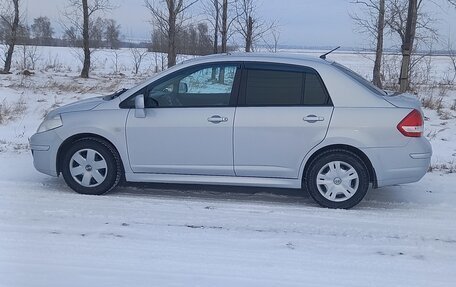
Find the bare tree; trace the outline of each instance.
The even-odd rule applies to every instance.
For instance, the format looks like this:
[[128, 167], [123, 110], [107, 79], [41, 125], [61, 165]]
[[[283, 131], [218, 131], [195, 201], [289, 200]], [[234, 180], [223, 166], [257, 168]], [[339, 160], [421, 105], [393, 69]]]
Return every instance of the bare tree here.
[[[204, 0], [207, 2], [203, 2], [203, 9], [205, 14], [208, 15], [208, 20], [214, 30], [213, 41], [213, 52], [216, 53], [220, 52], [224, 53], [228, 52], [228, 41], [231, 35], [233, 34], [231, 29], [232, 25], [236, 19], [235, 6], [235, 0], [230, 1], [226, 0]], [[221, 43], [219, 45], [219, 38]]]
[[359, 0], [355, 0], [351, 2], [362, 7], [362, 16], [356, 13], [350, 15], [361, 32], [367, 34], [372, 41], [374, 46], [376, 47], [375, 52], [375, 61], [373, 71], [373, 84], [381, 88], [383, 87], [382, 81], [381, 68], [383, 56], [384, 31], [386, 26], [385, 19], [386, 11], [385, 0], [369, 0], [363, 1]]
[[220, 30], [222, 37], [222, 47], [221, 51], [222, 53], [226, 53], [227, 51], [227, 46], [229, 29], [228, 18], [228, 0], [221, 0], [223, 1], [222, 10], [222, 23], [220, 29]]
[[6, 55], [4, 62], [4, 67], [2, 73], [9, 73], [11, 68], [11, 64], [15, 46], [17, 42], [17, 38], [18, 34], [20, 17], [19, 10], [19, 0], [6, 0], [1, 3], [0, 10], [0, 19], [4, 27], [7, 27], [5, 38], [5, 42], [7, 46], [7, 50]]
[[[410, 81], [409, 74], [411, 62], [413, 43], [415, 39], [417, 19], [418, 17], [418, 0], [408, 0], [407, 15], [407, 20], [404, 21], [404, 15], [403, 10], [405, 9], [400, 7], [400, 0], [397, 1], [393, 1], [392, 7], [397, 9], [392, 9], [388, 24], [389, 24], [391, 28], [398, 33], [402, 41], [401, 52], [402, 50], [402, 59], [401, 70], [399, 78], [400, 92], [404, 92], [408, 90], [410, 86]], [[404, 27], [404, 22], [405, 24], [405, 30]]]
[[184, 21], [185, 20], [184, 13], [187, 9], [197, 2], [197, 0], [190, 2], [183, 0], [164, 0], [156, 1], [151, 3], [149, 0], [145, 0], [145, 5], [152, 15], [153, 22], [162, 34], [167, 36], [168, 45], [167, 49], [168, 57], [168, 67], [171, 67], [175, 65], [177, 56], [176, 47], [176, 38], [178, 30]]
[[251, 52], [254, 48], [254, 44], [260, 39], [264, 38], [266, 33], [270, 32], [276, 25], [275, 21], [271, 23], [266, 23], [256, 15], [257, 9], [257, 0], [238, 0], [236, 3], [236, 15], [237, 13], [236, 22], [236, 28], [237, 32], [241, 35], [244, 40], [245, 44], [245, 52]]
[[202, 4], [203, 11], [206, 16], [207, 14], [207, 19], [206, 19], [210, 24], [212, 26], [213, 32], [213, 54], [217, 54], [219, 50], [219, 42], [220, 18], [221, 10], [222, 6], [220, 4], [220, 0], [205, 0]]
[[233, 27], [235, 23], [238, 18], [238, 15], [236, 9], [236, 0], [229, 1], [227, 0], [222, 0], [222, 15], [220, 28], [221, 38], [221, 53], [228, 53], [228, 42], [231, 36], [234, 34], [235, 30]]
[[272, 30], [273, 47], [273, 52], [276, 53], [278, 52], [278, 48], [280, 39], [281, 32], [280, 31], [278, 28]]
[[120, 26], [116, 21], [112, 19], [108, 19], [106, 22], [106, 27], [105, 36], [107, 44], [110, 49], [118, 49], [120, 45], [120, 39], [119, 41], [120, 33]]
[[88, 78], [91, 64], [91, 53], [90, 26], [94, 27], [92, 23], [97, 12], [105, 12], [113, 9], [115, 7], [110, 2], [110, 0], [67, 0], [68, 4], [64, 13], [65, 18], [69, 21], [69, 26], [66, 25], [66, 31], [76, 32], [82, 34], [82, 47], [84, 55], [83, 62], [83, 66], [80, 77], [84, 78]]
[[277, 53], [279, 44], [280, 36], [280, 30], [277, 28], [279, 27], [273, 27], [275, 28], [271, 29], [270, 37], [268, 39], [264, 39], [265, 44], [269, 52], [276, 53]]
[[39, 61], [41, 57], [41, 54], [37, 46], [30, 46], [27, 50], [26, 55], [28, 59], [30, 64], [30, 68], [33, 70], [35, 70], [37, 61]]
[[143, 61], [147, 54], [147, 49], [135, 48], [131, 48], [130, 50], [133, 60], [134, 67], [134, 71], [135, 75], [138, 74], [140, 67]]
[[119, 61], [120, 55], [118, 50], [113, 49], [112, 53], [113, 57], [111, 57], [111, 62], [113, 63], [114, 67], [114, 73], [117, 74], [119, 73]]
[[451, 81], [453, 84], [456, 78], [456, 52], [454, 49], [450, 40], [448, 40], [448, 53], [452, 66], [453, 72], [453, 76]]
[[[409, 88], [409, 73], [411, 61], [411, 57], [413, 45], [414, 37], [415, 39], [417, 21], [418, 7], [418, 0], [409, 0], [407, 17], [405, 33], [402, 34], [402, 48], [401, 46], [402, 54], [402, 60], [400, 76], [400, 92], [406, 92]], [[398, 34], [400, 34], [404, 31], [402, 31]]]
[[88, 0], [82, 0], [82, 4], [83, 24], [82, 32], [83, 38], [83, 46], [84, 56], [83, 67], [81, 71], [81, 75], [79, 75], [83, 78], [89, 78], [89, 72], [91, 64], [91, 55], [89, 37], [89, 27], [90, 15], [89, 11]]
[[[454, 74], [452, 80], [453, 84], [456, 78], [456, 53], [453, 46], [452, 45], [452, 44], [449, 39], [448, 42], [448, 53], [451, 61]], [[453, 5], [456, 9], [456, 0], [448, 0], [449, 4]], [[455, 99], [454, 105], [456, 108], [456, 101]]]
[[65, 40], [68, 46], [73, 46], [73, 47], [77, 46], [81, 46], [78, 43], [80, 39], [79, 40], [78, 32], [77, 32], [75, 27], [70, 27], [64, 31], [63, 39]]
[[104, 44], [103, 41], [106, 35], [107, 21], [100, 17], [98, 17], [95, 19], [90, 21], [89, 24], [89, 38], [90, 48], [94, 48], [97, 49], [103, 47]]
[[41, 55], [37, 46], [27, 45], [20, 45], [22, 46], [18, 46], [20, 54], [20, 56], [17, 61], [17, 65], [22, 71], [23, 69], [23, 73], [29, 73], [25, 70], [29, 69], [34, 70], [36, 66], [36, 62], [41, 58]]
[[50, 19], [47, 17], [36, 17], [38, 18], [34, 18], [33, 23], [31, 26], [31, 30], [36, 44], [41, 45], [50, 45], [52, 42], [54, 31], [51, 25]]
[[401, 50], [402, 54], [401, 69], [399, 80], [400, 86], [400, 91], [405, 91], [410, 89], [410, 84], [412, 69], [425, 56], [419, 57], [414, 59], [414, 55], [421, 45], [426, 45], [432, 50], [432, 45], [437, 39], [438, 35], [437, 30], [432, 26], [436, 21], [432, 16], [424, 10], [424, 0], [388, 0], [389, 4], [387, 8], [388, 14], [386, 22], [391, 32], [399, 36], [401, 43]]

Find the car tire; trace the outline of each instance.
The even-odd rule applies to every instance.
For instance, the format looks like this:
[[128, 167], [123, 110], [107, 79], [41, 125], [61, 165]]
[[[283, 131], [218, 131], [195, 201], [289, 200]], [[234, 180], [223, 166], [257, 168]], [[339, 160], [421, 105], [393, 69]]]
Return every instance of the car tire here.
[[367, 192], [369, 187], [369, 173], [366, 165], [360, 157], [354, 153], [346, 150], [329, 150], [320, 154], [313, 159], [308, 167], [304, 180], [304, 185], [311, 196], [318, 204], [324, 207], [336, 209], [349, 209], [357, 205], [363, 199]]
[[120, 158], [117, 152], [112, 145], [105, 141], [94, 138], [85, 138], [75, 141], [64, 153], [61, 168], [62, 174], [65, 181], [69, 187], [78, 193], [89, 195], [101, 195], [106, 193], [116, 187], [121, 179], [122, 175], [122, 167]]

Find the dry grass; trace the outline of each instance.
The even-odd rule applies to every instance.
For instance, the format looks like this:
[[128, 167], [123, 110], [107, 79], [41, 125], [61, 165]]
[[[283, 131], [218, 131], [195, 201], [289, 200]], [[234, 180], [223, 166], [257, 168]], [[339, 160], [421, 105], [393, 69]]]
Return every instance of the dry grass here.
[[6, 99], [3, 100], [0, 105], [0, 124], [5, 124], [9, 121], [14, 119], [25, 113], [25, 112], [27, 108], [26, 104], [23, 98], [21, 97], [17, 102], [10, 104], [6, 102]]
[[11, 151], [18, 153], [25, 152], [30, 150], [30, 145], [27, 143], [20, 143], [11, 141], [1, 140], [0, 141], [0, 153], [4, 152]]
[[450, 174], [456, 173], [456, 164], [453, 162], [447, 162], [449, 163], [432, 164], [429, 168], [428, 172], [440, 171]]
[[421, 102], [423, 107], [426, 108], [438, 111], [442, 109], [443, 107], [443, 97], [435, 97], [435, 96], [431, 94], [430, 96], [425, 96], [421, 98]]

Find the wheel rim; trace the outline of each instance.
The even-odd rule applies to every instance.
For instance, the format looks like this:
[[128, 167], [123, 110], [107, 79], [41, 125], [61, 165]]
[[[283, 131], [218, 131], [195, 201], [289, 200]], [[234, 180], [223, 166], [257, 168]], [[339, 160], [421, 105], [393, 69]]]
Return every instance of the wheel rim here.
[[332, 161], [322, 167], [318, 173], [316, 181], [317, 187], [321, 195], [327, 199], [334, 202], [340, 202], [345, 201], [354, 196], [359, 186], [359, 176], [356, 170], [348, 163], [341, 161]]
[[103, 156], [98, 152], [92, 149], [82, 149], [73, 154], [70, 160], [69, 168], [73, 179], [79, 184], [84, 187], [95, 187], [103, 183], [107, 176], [108, 169], [107, 168], [107, 163]]

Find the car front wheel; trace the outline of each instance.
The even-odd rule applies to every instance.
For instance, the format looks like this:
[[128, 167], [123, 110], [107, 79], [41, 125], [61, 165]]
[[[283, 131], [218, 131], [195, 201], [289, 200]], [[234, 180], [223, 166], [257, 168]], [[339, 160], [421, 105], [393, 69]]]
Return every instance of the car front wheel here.
[[119, 156], [112, 146], [104, 141], [92, 138], [86, 138], [77, 141], [68, 148], [64, 153], [61, 169], [64, 179], [70, 188], [79, 193], [93, 195], [101, 195], [116, 187], [120, 180], [121, 176], [121, 165]]
[[348, 209], [353, 207], [359, 203], [367, 193], [369, 186], [369, 174], [366, 166], [360, 157], [350, 151], [342, 150], [331, 150], [318, 155], [310, 164], [304, 180], [305, 185], [309, 193], [316, 202], [322, 206], [327, 208]]

